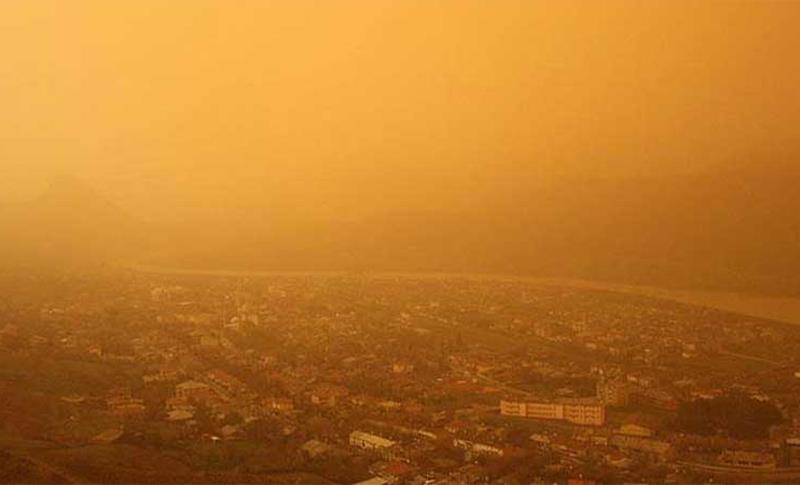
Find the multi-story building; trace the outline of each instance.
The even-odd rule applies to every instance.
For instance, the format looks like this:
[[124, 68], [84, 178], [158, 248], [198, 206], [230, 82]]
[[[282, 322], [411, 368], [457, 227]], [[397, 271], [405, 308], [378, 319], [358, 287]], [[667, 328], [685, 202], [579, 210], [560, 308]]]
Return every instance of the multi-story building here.
[[526, 412], [525, 416], [529, 418], [561, 420], [564, 419], [564, 405], [557, 403], [535, 402], [525, 403]]
[[562, 420], [581, 425], [602, 426], [605, 422], [605, 406], [601, 404], [589, 403], [560, 403], [505, 401], [500, 402], [501, 415], [539, 419]]
[[524, 402], [512, 401], [508, 401], [502, 400], [500, 403], [501, 414], [507, 416], [527, 417], [527, 404]]
[[609, 406], [624, 406], [628, 404], [629, 396], [629, 388], [626, 382], [622, 381], [621, 379], [609, 378], [604, 376], [598, 380], [596, 388], [598, 400]]
[[563, 408], [563, 419], [572, 423], [581, 425], [602, 426], [605, 422], [605, 406], [596, 404], [565, 404]]

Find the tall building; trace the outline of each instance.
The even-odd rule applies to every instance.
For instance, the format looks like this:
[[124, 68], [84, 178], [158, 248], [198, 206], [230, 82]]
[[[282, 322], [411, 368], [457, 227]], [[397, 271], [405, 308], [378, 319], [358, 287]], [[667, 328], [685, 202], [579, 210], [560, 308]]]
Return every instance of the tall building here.
[[597, 382], [596, 389], [597, 399], [607, 406], [619, 407], [626, 406], [629, 400], [629, 389], [627, 383], [620, 378], [609, 376], [601, 376]]

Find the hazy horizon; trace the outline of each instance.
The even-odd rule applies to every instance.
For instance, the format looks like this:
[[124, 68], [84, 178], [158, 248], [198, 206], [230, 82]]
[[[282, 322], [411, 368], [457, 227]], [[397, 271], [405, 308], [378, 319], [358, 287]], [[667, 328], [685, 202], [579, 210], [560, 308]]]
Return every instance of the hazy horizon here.
[[800, 0], [0, 0], [0, 484], [529, 485], [800, 483]]
[[795, 28], [800, 9], [796, 2], [684, 2], [410, 1], [264, 2], [55, 1], [5, 1], [0, 7], [0, 40], [5, 58], [0, 84], [2, 145], [0, 149], [0, 193], [7, 202], [33, 197], [55, 173], [79, 177], [140, 218], [157, 219], [201, 218], [257, 210], [289, 213], [304, 217], [344, 218], [397, 210], [470, 210], [505, 194], [571, 178], [683, 173], [781, 159], [797, 164], [796, 126], [800, 125], [800, 63], [791, 53], [799, 38]]

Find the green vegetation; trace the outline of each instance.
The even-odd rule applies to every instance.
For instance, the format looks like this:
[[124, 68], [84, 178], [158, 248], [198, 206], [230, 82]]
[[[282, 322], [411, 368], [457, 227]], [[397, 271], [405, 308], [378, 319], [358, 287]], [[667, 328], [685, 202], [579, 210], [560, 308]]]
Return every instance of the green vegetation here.
[[696, 434], [707, 435], [722, 431], [734, 438], [741, 439], [755, 439], [767, 437], [770, 427], [782, 423], [782, 416], [779, 410], [771, 403], [757, 400], [741, 394], [731, 394], [711, 399], [702, 399], [681, 403], [678, 410], [677, 427], [683, 431]]

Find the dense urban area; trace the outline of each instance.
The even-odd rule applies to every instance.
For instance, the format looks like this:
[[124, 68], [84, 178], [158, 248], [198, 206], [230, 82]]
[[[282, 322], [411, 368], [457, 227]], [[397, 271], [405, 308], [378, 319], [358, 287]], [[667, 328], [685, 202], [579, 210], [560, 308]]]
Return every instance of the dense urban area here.
[[625, 293], [551, 286], [526, 280], [456, 276], [330, 274], [219, 275], [163, 273], [110, 269], [87, 274], [4, 274], [0, 282], [0, 481], [20, 483], [336, 483], [344, 484], [567, 483], [798, 482], [800, 470], [800, 327]]

